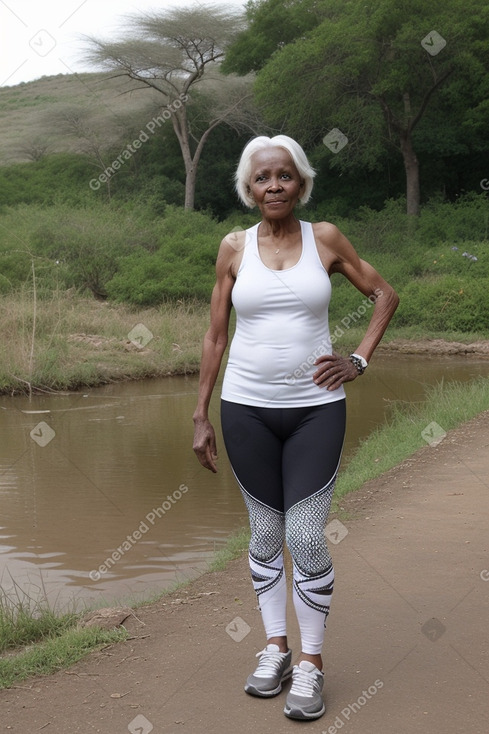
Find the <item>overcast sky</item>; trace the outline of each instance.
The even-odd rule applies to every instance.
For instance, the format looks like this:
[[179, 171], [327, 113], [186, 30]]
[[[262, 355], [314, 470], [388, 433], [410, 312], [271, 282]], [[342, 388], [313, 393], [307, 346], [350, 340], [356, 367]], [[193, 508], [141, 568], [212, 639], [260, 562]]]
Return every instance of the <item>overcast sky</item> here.
[[81, 60], [83, 45], [79, 35], [85, 34], [108, 38], [117, 37], [123, 15], [148, 10], [163, 10], [169, 7], [183, 7], [195, 4], [206, 6], [217, 4], [239, 8], [245, 6], [245, 0], [158, 0], [0, 0], [0, 86], [10, 86], [44, 76], [89, 71], [89, 67]]

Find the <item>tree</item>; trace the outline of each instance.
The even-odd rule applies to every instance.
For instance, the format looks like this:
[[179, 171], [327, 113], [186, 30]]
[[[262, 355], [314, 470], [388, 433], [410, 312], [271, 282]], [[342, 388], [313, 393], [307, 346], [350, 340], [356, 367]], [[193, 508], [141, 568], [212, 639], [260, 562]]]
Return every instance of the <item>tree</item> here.
[[186, 180], [185, 191], [185, 207], [191, 209], [194, 205], [196, 175], [202, 150], [212, 130], [223, 122], [229, 125], [248, 125], [242, 110], [251, 100], [250, 82], [248, 78], [224, 77], [219, 68], [226, 49], [242, 26], [242, 16], [223, 7], [195, 5], [187, 8], [173, 8], [163, 13], [154, 12], [132, 17], [127, 39], [116, 42], [108, 42], [91, 38], [88, 57], [92, 62], [112, 71], [115, 76], [126, 76], [138, 85], [157, 91], [162, 101], [158, 112], [153, 119], [160, 125], [170, 120], [178, 140], [185, 167]]
[[[91, 165], [99, 170], [107, 191], [107, 199], [111, 200], [111, 175], [106, 174], [111, 162], [109, 151], [122, 141], [127, 125], [124, 125], [122, 120], [108, 115], [106, 110], [100, 111], [99, 106], [89, 105], [82, 106], [73, 104], [56, 106], [47, 113], [43, 122], [46, 129], [55, 130], [57, 140], [65, 138], [67, 145], [74, 152], [81, 154], [87, 158]], [[99, 189], [102, 183], [97, 179], [93, 179]]]
[[46, 157], [51, 151], [52, 145], [48, 138], [44, 135], [35, 135], [35, 136], [24, 139], [17, 145], [17, 151], [23, 158], [33, 162], [39, 161]]
[[302, 2], [282, 0], [249, 0], [246, 6], [245, 13], [248, 23], [248, 27], [240, 32], [235, 40], [227, 50], [222, 66], [224, 73], [235, 72], [242, 75], [259, 71], [274, 52], [312, 29], [324, 18], [318, 6], [317, 0], [300, 0]]
[[[486, 92], [489, 51], [489, 6], [481, 0], [403, 0], [379, 0], [375, 3], [367, 3], [363, 0], [318, 0], [314, 7], [324, 18], [314, 30], [298, 35], [284, 46], [273, 51], [266, 64], [258, 74], [255, 86], [256, 99], [269, 122], [281, 130], [295, 136], [304, 143], [318, 143], [328, 131], [332, 165], [345, 169], [360, 165], [374, 170], [388, 146], [393, 146], [401, 153], [405, 169], [407, 213], [418, 215], [420, 202], [419, 163], [415, 147], [416, 133], [429, 112], [433, 112], [443, 89], [445, 109], [457, 110], [456, 119], [476, 120], [479, 127], [484, 108], [481, 103]], [[248, 35], [249, 44], [259, 32], [251, 23]], [[275, 0], [261, 0], [260, 7], [273, 9]], [[297, 0], [289, 0], [288, 6], [302, 4]], [[459, 93], [462, 86], [464, 90], [462, 103]]]

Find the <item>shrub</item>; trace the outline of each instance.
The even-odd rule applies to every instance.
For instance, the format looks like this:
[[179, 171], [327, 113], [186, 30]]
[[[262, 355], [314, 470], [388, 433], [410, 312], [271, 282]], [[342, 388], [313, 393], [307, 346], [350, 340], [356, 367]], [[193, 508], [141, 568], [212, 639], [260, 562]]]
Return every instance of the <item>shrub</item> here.
[[402, 291], [400, 305], [394, 319], [395, 325], [409, 325], [416, 324], [431, 330], [450, 331], [485, 332], [489, 321], [489, 300], [487, 296], [489, 285], [489, 278], [474, 279], [466, 275], [444, 275], [442, 276], [427, 276], [411, 282]]

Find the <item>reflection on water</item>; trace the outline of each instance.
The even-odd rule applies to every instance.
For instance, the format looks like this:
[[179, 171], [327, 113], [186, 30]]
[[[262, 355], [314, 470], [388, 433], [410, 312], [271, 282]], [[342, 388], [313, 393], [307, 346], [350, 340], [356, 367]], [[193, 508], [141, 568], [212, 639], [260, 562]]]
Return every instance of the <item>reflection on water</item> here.
[[[0, 582], [3, 590], [22, 589], [34, 599], [46, 593], [62, 608], [76, 599], [98, 604], [140, 598], [199, 573], [232, 531], [247, 523], [245, 508], [224, 454], [219, 426], [218, 386], [211, 413], [220, 446], [219, 472], [216, 476], [200, 467], [192, 452], [192, 416], [196, 399], [198, 377], [181, 377], [113, 385], [70, 395], [0, 398], [0, 493], [3, 511], [0, 529]], [[489, 373], [489, 361], [458, 358], [378, 357], [363, 378], [348, 385], [348, 421], [344, 463], [359, 441], [383, 421], [392, 401], [422, 401], [426, 385], [442, 380], [465, 380]]]

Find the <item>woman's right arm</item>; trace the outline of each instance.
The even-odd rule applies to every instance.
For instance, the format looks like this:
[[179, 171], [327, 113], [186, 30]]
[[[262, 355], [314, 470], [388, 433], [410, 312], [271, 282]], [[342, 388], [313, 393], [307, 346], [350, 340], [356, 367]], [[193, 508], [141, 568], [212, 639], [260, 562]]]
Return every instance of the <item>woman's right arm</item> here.
[[235, 280], [233, 272], [235, 261], [236, 251], [229, 245], [227, 241], [223, 240], [220, 247], [216, 263], [216, 283], [212, 292], [210, 314], [210, 325], [204, 337], [200, 370], [198, 401], [193, 417], [194, 425], [194, 439], [193, 448], [200, 463], [213, 472], [217, 472], [216, 460], [217, 456], [217, 449], [214, 429], [208, 418], [208, 410], [211, 397], [219, 372], [223, 355], [227, 345], [230, 314], [232, 305], [231, 296]]

